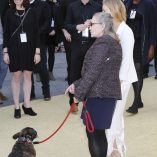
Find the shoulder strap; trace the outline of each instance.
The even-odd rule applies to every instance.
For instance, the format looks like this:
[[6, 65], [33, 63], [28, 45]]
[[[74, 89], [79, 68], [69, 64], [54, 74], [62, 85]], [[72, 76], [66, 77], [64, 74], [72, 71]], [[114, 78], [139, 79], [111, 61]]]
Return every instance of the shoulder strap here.
[[10, 38], [11, 39], [15, 34], [16, 33], [23, 23], [30, 9], [30, 7], [25, 14], [20, 24], [12, 34]]

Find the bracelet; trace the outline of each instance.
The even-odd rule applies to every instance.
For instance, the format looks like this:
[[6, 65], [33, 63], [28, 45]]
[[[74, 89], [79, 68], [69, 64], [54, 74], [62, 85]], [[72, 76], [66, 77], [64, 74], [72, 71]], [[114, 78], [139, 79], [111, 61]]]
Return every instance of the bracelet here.
[[3, 52], [4, 54], [9, 52]]
[[35, 55], [40, 55], [40, 53], [35, 53]]

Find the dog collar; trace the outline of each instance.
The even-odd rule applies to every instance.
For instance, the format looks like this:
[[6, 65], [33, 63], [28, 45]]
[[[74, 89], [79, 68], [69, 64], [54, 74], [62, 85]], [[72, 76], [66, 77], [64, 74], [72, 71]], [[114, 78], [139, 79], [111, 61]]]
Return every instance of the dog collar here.
[[19, 137], [17, 142], [21, 142], [19, 143], [23, 142], [28, 143], [32, 143], [32, 142], [29, 138], [23, 137]]

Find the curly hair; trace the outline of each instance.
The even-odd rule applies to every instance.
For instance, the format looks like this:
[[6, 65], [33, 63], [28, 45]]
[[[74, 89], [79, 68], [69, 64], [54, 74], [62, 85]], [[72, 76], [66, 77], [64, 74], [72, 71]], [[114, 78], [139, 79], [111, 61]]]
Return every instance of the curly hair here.
[[[28, 8], [30, 4], [29, 0], [23, 0], [22, 5], [24, 8]], [[10, 7], [15, 8], [16, 8], [16, 6], [14, 2], [14, 0], [10, 0], [9, 3], [10, 3]]]

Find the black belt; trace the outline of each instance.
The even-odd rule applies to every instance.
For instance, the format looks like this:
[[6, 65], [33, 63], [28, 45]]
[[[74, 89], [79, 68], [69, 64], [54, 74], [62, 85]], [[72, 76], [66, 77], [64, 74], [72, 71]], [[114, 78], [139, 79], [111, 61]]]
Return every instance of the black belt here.
[[91, 41], [84, 40], [86, 41], [81, 41], [81, 44], [87, 44]]
[[91, 39], [87, 40], [80, 40], [81, 44], [86, 44], [94, 42], [94, 39]]

